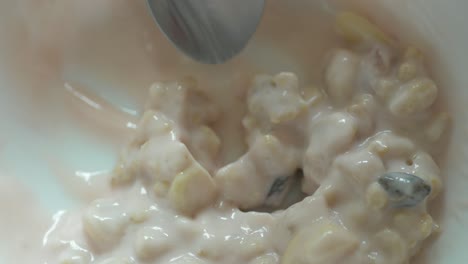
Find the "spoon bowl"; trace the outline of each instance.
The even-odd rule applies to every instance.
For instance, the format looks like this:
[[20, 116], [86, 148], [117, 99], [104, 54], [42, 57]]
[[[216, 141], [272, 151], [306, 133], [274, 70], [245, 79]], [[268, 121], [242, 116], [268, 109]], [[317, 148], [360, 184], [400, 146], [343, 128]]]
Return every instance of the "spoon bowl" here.
[[147, 0], [148, 6], [157, 24], [171, 42], [181, 51], [193, 59], [200, 62], [210, 64], [217, 64], [222, 63], [230, 59], [240, 52], [245, 46], [254, 33], [262, 17], [264, 6], [264, 0]]

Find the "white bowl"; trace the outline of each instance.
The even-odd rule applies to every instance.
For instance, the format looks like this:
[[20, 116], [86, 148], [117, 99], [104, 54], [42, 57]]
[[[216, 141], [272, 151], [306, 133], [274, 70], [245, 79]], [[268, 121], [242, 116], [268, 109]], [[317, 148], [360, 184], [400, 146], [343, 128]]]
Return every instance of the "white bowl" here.
[[[440, 215], [442, 234], [424, 252], [420, 263], [466, 263], [468, 252], [464, 243], [468, 243], [468, 178], [464, 172], [468, 167], [468, 116], [464, 109], [468, 100], [468, 54], [465, 50], [468, 45], [468, 19], [465, 14], [468, 9], [468, 1], [456, 0], [372, 0], [288, 1], [291, 6], [302, 7], [292, 11], [276, 7], [280, 1], [269, 1], [266, 15], [258, 33], [241, 56], [225, 65], [217, 66], [197, 65], [179, 54], [161, 35], [144, 9], [144, 1], [89, 0], [48, 2], [32, 0], [0, 1], [0, 121], [0, 178], [8, 175], [28, 185], [44, 208], [50, 212], [78, 207], [97, 194], [87, 189], [83, 178], [94, 176], [84, 173], [111, 169], [119, 149], [130, 131], [135, 116], [143, 103], [147, 89], [154, 80], [179, 78], [189, 74], [200, 78], [203, 85], [211, 86], [202, 79], [215, 74], [216, 93], [224, 93], [228, 99], [236, 94], [236, 86], [245, 84], [245, 76], [252, 70], [274, 72], [285, 70], [298, 72], [304, 83], [316, 77], [311, 69], [319, 66], [322, 53], [329, 45], [331, 38], [331, 25], [320, 25], [320, 21], [329, 15], [321, 11], [343, 4], [366, 14], [387, 30], [404, 40], [421, 46], [428, 54], [432, 72], [440, 84], [442, 94], [453, 117], [453, 126], [446, 161], [443, 165], [445, 188]], [[88, 91], [101, 97], [129, 115], [123, 115], [111, 107], [98, 111], [90, 100], [96, 97], [75, 93]], [[5, 201], [0, 203], [0, 219], [17, 212], [7, 208]], [[285, 12], [297, 15], [287, 20], [278, 15]], [[29, 222], [18, 220], [18, 230]], [[0, 247], [8, 241], [1, 235]], [[302, 56], [308, 60], [299, 61]]]

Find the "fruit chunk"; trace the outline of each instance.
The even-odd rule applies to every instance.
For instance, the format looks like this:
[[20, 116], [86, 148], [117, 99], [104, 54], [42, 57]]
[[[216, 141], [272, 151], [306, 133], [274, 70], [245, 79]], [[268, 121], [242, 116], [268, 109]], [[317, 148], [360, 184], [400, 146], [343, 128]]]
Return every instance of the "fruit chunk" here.
[[388, 263], [403, 263], [406, 258], [407, 254], [407, 245], [398, 233], [390, 229], [386, 229], [381, 231], [375, 235], [377, 245], [383, 254], [389, 261]]
[[426, 128], [425, 133], [427, 139], [432, 142], [436, 142], [441, 139], [441, 138], [447, 130], [448, 127], [450, 122], [450, 118], [448, 114], [446, 112], [442, 112], [435, 116], [434, 118]]
[[390, 100], [389, 107], [391, 113], [397, 116], [404, 116], [414, 114], [425, 110], [433, 104], [437, 97], [437, 87], [435, 83], [431, 80], [427, 78], [419, 78], [404, 84], [400, 87], [400, 91], [396, 93], [394, 97]]
[[177, 175], [171, 185], [168, 195], [170, 202], [176, 209], [185, 214], [192, 216], [215, 200], [217, 193], [217, 189], [213, 180], [208, 172], [197, 163], [195, 161], [192, 165]]
[[291, 73], [281, 73], [274, 76], [262, 75], [256, 76], [250, 89], [248, 100], [248, 108], [250, 113], [258, 120], [267, 120], [273, 124], [278, 124], [295, 119], [299, 114], [307, 108], [307, 104], [303, 100], [298, 87], [298, 81], [297, 76]]
[[299, 231], [291, 240], [282, 258], [282, 264], [313, 264], [336, 263], [340, 263], [348, 256], [352, 255], [355, 250], [359, 247], [359, 241], [351, 232], [330, 222], [326, 222], [324, 223], [319, 223], [305, 230]]
[[371, 208], [376, 209], [381, 209], [387, 205], [388, 199], [387, 195], [384, 189], [377, 183], [372, 183], [367, 189], [366, 193], [366, 197], [367, 203]]
[[359, 64], [359, 60], [358, 56], [351, 52], [347, 50], [337, 50], [332, 56], [326, 71], [325, 79], [327, 86], [327, 92], [330, 98], [334, 101], [338, 103], [342, 103], [351, 98], [353, 94], [356, 84], [355, 83]]
[[314, 123], [313, 124], [309, 132], [310, 142], [305, 154], [303, 164], [304, 178], [302, 188], [303, 192], [310, 194], [314, 192], [318, 184], [320, 184], [325, 178], [331, 163], [336, 155], [344, 151], [352, 144], [357, 132], [357, 122], [351, 115], [342, 112], [338, 112], [325, 116]]
[[[248, 152], [236, 161], [220, 169], [215, 176], [216, 180], [225, 199], [228, 200], [243, 209], [248, 209], [263, 205], [267, 198], [273, 184], [280, 177], [288, 177], [293, 175], [299, 165], [300, 157], [297, 149], [282, 142], [276, 137], [272, 135], [264, 135], [256, 138], [255, 142]], [[285, 188], [279, 188], [280, 192], [270, 193], [280, 197]]]
[[90, 238], [93, 243], [93, 245], [101, 249], [109, 249], [116, 245], [120, 240], [124, 234], [129, 221], [128, 217], [124, 212], [121, 204], [112, 200], [95, 200], [85, 212], [83, 218], [83, 228], [86, 235]]
[[155, 258], [163, 254], [171, 249], [172, 245], [171, 246], [170, 236], [161, 228], [156, 226], [152, 227], [147, 226], [139, 230], [136, 236], [134, 243], [134, 248], [137, 255], [139, 259], [144, 260], [150, 260]]

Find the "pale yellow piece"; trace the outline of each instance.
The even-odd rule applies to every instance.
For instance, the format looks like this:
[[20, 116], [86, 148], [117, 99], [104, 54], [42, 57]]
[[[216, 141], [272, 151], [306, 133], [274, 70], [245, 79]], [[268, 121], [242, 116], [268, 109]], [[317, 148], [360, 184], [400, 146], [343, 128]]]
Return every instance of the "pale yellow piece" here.
[[450, 122], [450, 118], [447, 112], [442, 112], [438, 114], [434, 117], [434, 118], [426, 128], [425, 133], [427, 139], [432, 142], [436, 142], [439, 141], [444, 134], [448, 127]]
[[373, 141], [369, 143], [368, 148], [370, 151], [376, 154], [381, 157], [382, 157], [389, 151], [389, 147], [382, 142], [377, 140], [378, 141]]
[[214, 131], [209, 127], [205, 126], [201, 126], [194, 136], [199, 142], [200, 143], [196, 146], [202, 148], [203, 148], [203, 150], [207, 152], [210, 156], [214, 158], [218, 153], [220, 149], [221, 144], [221, 140], [220, 139]]
[[207, 264], [207, 262], [201, 259], [191, 255], [183, 255], [172, 259], [170, 262], [170, 264]]
[[150, 183], [154, 183], [158, 181], [166, 181], [171, 182], [176, 175], [191, 165], [195, 160], [186, 146], [186, 145], [179, 141], [175, 141], [156, 138], [149, 141], [140, 149], [130, 162], [129, 166], [134, 168], [139, 177], [149, 180]]
[[170, 186], [170, 183], [166, 181], [157, 181], [153, 186], [153, 190], [155, 195], [158, 197], [164, 197], [168, 194]]
[[186, 110], [187, 119], [193, 124], [198, 125], [206, 124], [210, 124], [218, 120], [220, 116], [220, 112], [219, 110], [208, 97], [207, 95], [199, 91], [190, 90], [188, 94], [188, 106]]
[[159, 111], [178, 121], [182, 118], [184, 114], [185, 108], [181, 107], [177, 108], [174, 108], [173, 105], [178, 105], [182, 106], [185, 105], [186, 98], [187, 94], [187, 88], [184, 83], [178, 82], [157, 82], [152, 85], [149, 90], [149, 98], [144, 109], [148, 110]]
[[135, 135], [130, 143], [130, 148], [136, 148], [140, 147], [152, 137], [156, 137], [168, 135], [174, 128], [173, 121], [169, 119], [162, 113], [151, 110], [146, 110], [137, 125], [139, 129], [137, 131]]
[[134, 180], [136, 175], [128, 170], [125, 169], [125, 165], [121, 162], [118, 162], [118, 164], [114, 169], [111, 175], [111, 185], [116, 186], [126, 184], [131, 182]]
[[325, 97], [323, 93], [320, 88], [314, 85], [309, 85], [302, 88], [301, 91], [302, 96], [306, 103], [309, 107], [317, 104], [321, 102], [322, 102]]
[[359, 57], [350, 51], [342, 49], [334, 52], [329, 63], [325, 74], [326, 88], [327, 93], [332, 100], [338, 103], [343, 103], [352, 98], [356, 84], [355, 82], [356, 80], [359, 63]]
[[[438, 170], [438, 167], [436, 170], [432, 171], [425, 169], [427, 170], [422, 170], [418, 169], [414, 174], [422, 179], [431, 186], [431, 191], [427, 199], [430, 201], [437, 197], [440, 193], [442, 189], [442, 181], [438, 175], [436, 174]], [[421, 165], [419, 161], [414, 161], [414, 162], [420, 169], [425, 164]]]
[[393, 224], [399, 231], [409, 242], [411, 247], [413, 247], [418, 243], [426, 238], [431, 235], [434, 229], [434, 223], [431, 216], [427, 213], [415, 212], [406, 210], [396, 214], [393, 219]]
[[87, 258], [85, 258], [82, 256], [72, 256], [64, 260], [59, 261], [59, 264], [86, 264], [90, 263], [91, 259], [91, 257]]
[[388, 100], [396, 92], [398, 88], [399, 82], [393, 79], [381, 78], [383, 79], [378, 80], [377, 84], [374, 86], [374, 90], [376, 94], [378, 97], [383, 99], [384, 100]]
[[323, 223], [317, 223], [306, 229], [298, 231], [289, 243], [287, 248], [283, 255], [281, 263], [284, 264], [313, 264], [336, 263], [343, 260], [348, 256], [352, 255], [355, 250], [359, 247], [359, 242], [354, 234], [349, 231], [330, 222]]
[[413, 46], [408, 46], [405, 51], [404, 54], [404, 59], [408, 60], [413, 59], [420, 60], [420, 62], [423, 58], [423, 53], [417, 48]]
[[356, 120], [349, 114], [345, 112], [338, 112], [325, 116], [314, 124], [309, 135], [310, 139], [309, 145], [304, 156], [304, 165], [303, 169], [304, 173], [304, 177], [302, 187], [304, 193], [311, 194], [315, 191], [317, 184], [320, 184], [326, 177], [329, 167], [329, 166], [337, 154], [348, 148], [352, 143], [356, 136], [358, 129]]
[[375, 236], [377, 244], [384, 253], [385, 258], [388, 260], [388, 263], [402, 263], [407, 257], [407, 246], [405, 242], [398, 233], [393, 230], [385, 229], [376, 234]]
[[138, 258], [142, 260], [152, 260], [161, 255], [169, 251], [172, 247], [169, 235], [163, 231], [163, 229], [159, 227], [151, 227], [147, 226], [140, 229], [137, 233], [134, 242], [134, 247], [133, 247]]
[[348, 112], [355, 117], [357, 122], [358, 132], [361, 136], [365, 135], [369, 135], [374, 133], [375, 127], [375, 122], [376, 104], [373, 96], [369, 94], [361, 94], [353, 99], [353, 103], [348, 108]]
[[293, 175], [301, 162], [299, 150], [281, 141], [273, 135], [259, 135], [255, 140], [249, 151], [237, 160], [218, 170], [215, 177], [218, 185], [225, 199], [231, 201], [236, 205], [243, 209], [247, 209], [262, 205], [265, 201], [269, 190], [269, 186], [280, 176], [285, 175]]
[[389, 158], [393, 158], [410, 157], [415, 152], [416, 148], [413, 142], [406, 138], [398, 136], [390, 132], [379, 132], [372, 140], [369, 144], [369, 149], [373, 152], [377, 154], [383, 159]]
[[434, 229], [434, 222], [432, 218], [429, 214], [424, 214], [426, 215], [423, 215], [420, 221], [419, 228], [421, 235], [421, 239], [425, 239], [427, 238], [433, 233]]
[[288, 90], [295, 91], [299, 90], [298, 89], [298, 85], [297, 87], [298, 80], [296, 75], [292, 73], [284, 72], [283, 72], [274, 76], [272, 80], [273, 82], [275, 87], [283, 87]]
[[431, 80], [427, 78], [418, 78], [404, 84], [400, 88], [400, 89], [393, 97], [390, 101], [389, 106], [391, 113], [397, 116], [405, 116], [417, 113], [425, 110], [433, 104], [437, 97], [438, 90], [436, 84]]
[[350, 108], [355, 108], [353, 109], [357, 111], [352, 112], [357, 116], [361, 116], [365, 113], [371, 111], [375, 103], [374, 100], [373, 96], [369, 94], [362, 94], [353, 99], [353, 103]]
[[220, 259], [223, 257], [223, 252], [220, 250], [216, 248], [208, 248], [210, 247], [201, 249], [197, 252], [197, 256], [203, 259], [215, 260], [219, 260]]
[[370, 207], [377, 210], [382, 208], [385, 207], [388, 201], [388, 197], [384, 189], [377, 183], [372, 183], [367, 189], [366, 193], [366, 197], [367, 203]]
[[440, 169], [433, 159], [428, 153], [420, 151], [415, 154], [413, 158], [413, 162], [415, 165], [416, 169], [414, 174], [421, 178], [431, 186], [431, 192], [428, 197], [428, 200], [433, 200], [441, 191], [442, 187], [442, 181], [440, 177]]
[[396, 213], [393, 217], [393, 222], [395, 226], [399, 229], [405, 232], [408, 228], [412, 228], [411, 229], [415, 227], [420, 217], [418, 212], [414, 212], [410, 210], [403, 210], [403, 211]]
[[[216, 106], [211, 101], [205, 93], [197, 89], [196, 79], [188, 78], [179, 82], [159, 82], [152, 85], [149, 92], [150, 96], [145, 109], [159, 111], [170, 117], [172, 119], [177, 122], [190, 122], [197, 125], [210, 123], [216, 121], [219, 117], [219, 112]], [[174, 107], [174, 105], [181, 106], [179, 107]]]
[[250, 114], [259, 120], [267, 120], [273, 124], [278, 124], [295, 119], [300, 114], [307, 109], [307, 105], [303, 100], [298, 87], [298, 81], [297, 76], [292, 73], [283, 72], [274, 76], [264, 75], [260, 75], [256, 76], [249, 91], [248, 100], [248, 107]]
[[397, 76], [398, 74], [398, 79], [403, 82], [409, 81], [414, 78], [415, 78], [418, 72], [418, 67], [415, 61], [407, 61], [405, 62], [404, 62], [399, 66]]
[[137, 224], [145, 222], [148, 218], [149, 216], [147, 211], [145, 210], [141, 210], [143, 211], [134, 212], [130, 213], [130, 219], [133, 223]]
[[265, 238], [259, 235], [255, 234], [251, 234], [249, 235], [244, 237], [240, 248], [239, 249], [240, 254], [241, 254], [247, 258], [251, 258], [259, 255], [263, 253], [267, 250], [267, 242]]
[[361, 44], [365, 43], [372, 44], [376, 42], [388, 45], [393, 45], [392, 39], [371, 22], [365, 18], [354, 13], [350, 12], [342, 12], [337, 15], [336, 20], [336, 29], [338, 33], [346, 40], [354, 44]]
[[[365, 204], [361, 203], [350, 203], [343, 207], [343, 215], [347, 215], [346, 217], [350, 224], [348, 227], [350, 230], [354, 230], [354, 228], [359, 228], [364, 227], [370, 224], [370, 220], [375, 222], [373, 214], [380, 216], [381, 212], [374, 211], [370, 210]], [[349, 196], [342, 200], [345, 201], [349, 200]], [[336, 206], [338, 207], [342, 206], [341, 204]]]
[[208, 172], [195, 161], [192, 165], [176, 176], [170, 187], [168, 195], [170, 202], [176, 209], [185, 214], [191, 216], [195, 214], [201, 209], [207, 206], [215, 200], [217, 193], [217, 189], [212, 178]]
[[266, 255], [262, 255], [250, 261], [249, 264], [278, 264], [279, 262], [279, 257], [275, 254], [264, 254]]
[[123, 258], [113, 257], [108, 259], [107, 259], [101, 262], [98, 263], [100, 264], [131, 264], [135, 263], [127, 258]]
[[85, 212], [82, 219], [83, 229], [88, 238], [92, 241], [93, 245], [100, 249], [108, 249], [118, 243], [124, 234], [129, 221], [127, 216], [122, 213], [120, 206], [118, 203], [110, 201], [101, 201], [97, 200], [90, 205]]
[[[232, 202], [241, 208], [246, 209], [261, 205], [265, 199], [265, 195], [264, 187], [267, 181], [262, 177], [249, 177], [256, 172], [256, 167], [253, 161], [245, 154], [244, 157], [237, 161], [227, 165], [219, 170], [216, 175], [216, 181], [221, 191], [220, 191], [226, 200]], [[242, 189], [242, 193], [238, 191]], [[248, 196], [244, 194], [248, 192]]]

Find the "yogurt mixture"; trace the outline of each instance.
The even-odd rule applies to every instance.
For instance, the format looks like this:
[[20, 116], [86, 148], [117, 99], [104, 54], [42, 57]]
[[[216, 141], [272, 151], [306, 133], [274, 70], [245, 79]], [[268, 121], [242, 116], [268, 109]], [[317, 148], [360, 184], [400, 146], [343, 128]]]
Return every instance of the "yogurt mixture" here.
[[[439, 168], [432, 156], [440, 145], [449, 122], [449, 115], [438, 107], [438, 87], [426, 70], [424, 56], [417, 47], [406, 45], [389, 36], [363, 17], [347, 12], [336, 13], [335, 26], [338, 46], [325, 53], [319, 82], [300, 81], [295, 72], [279, 72], [273, 75], [257, 74], [241, 85], [237, 96], [229, 99], [232, 107], [226, 110], [218, 93], [202, 87], [206, 80], [190, 77], [154, 83], [150, 88], [145, 107], [132, 135], [121, 152], [118, 164], [105, 180], [110, 189], [88, 205], [84, 210], [58, 213], [43, 240], [43, 258], [38, 263], [76, 264], [80, 263], [107, 264], [141, 263], [306, 264], [363, 264], [367, 263], [386, 264], [408, 263], [424, 246], [427, 239], [440, 230], [427, 208], [442, 190]], [[415, 175], [428, 186], [430, 191], [425, 199], [404, 207], [394, 201], [389, 189], [378, 180], [387, 172], [405, 172]], [[230, 152], [226, 146], [238, 145], [242, 153]], [[417, 191], [410, 188], [392, 190], [398, 194]], [[232, 128], [243, 126], [238, 130], [220, 129], [220, 121]], [[228, 118], [234, 115], [242, 116], [241, 121]]]
[[[425, 207], [441, 192], [440, 172], [427, 147], [436, 144], [442, 137], [448, 121], [448, 114], [433, 108], [439, 90], [424, 68], [424, 55], [415, 47], [401, 46], [365, 19], [351, 13], [344, 12], [337, 15], [336, 28], [343, 41], [342, 48], [330, 50], [323, 71], [324, 84], [300, 86], [296, 75], [290, 72], [255, 76], [242, 99], [248, 109], [242, 120], [247, 150], [239, 159], [222, 165], [219, 158], [222, 141], [212, 125], [224, 118], [218, 104], [190, 78], [178, 81], [158, 82], [151, 86], [145, 110], [131, 139], [120, 155], [120, 161], [108, 180], [114, 190], [111, 195], [95, 200], [82, 212], [61, 214], [45, 238], [45, 250], [52, 252], [46, 263], [280, 263], [288, 264], [339, 263], [373, 263], [386, 264], [407, 263], [420, 250], [423, 242], [439, 228]], [[419, 177], [431, 187], [428, 198], [412, 206], [396, 206], [377, 179], [387, 172], [407, 172]], [[298, 186], [304, 198], [300, 196], [293, 186]], [[260, 212], [266, 208], [273, 212]]]

